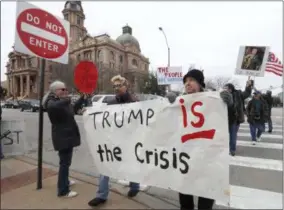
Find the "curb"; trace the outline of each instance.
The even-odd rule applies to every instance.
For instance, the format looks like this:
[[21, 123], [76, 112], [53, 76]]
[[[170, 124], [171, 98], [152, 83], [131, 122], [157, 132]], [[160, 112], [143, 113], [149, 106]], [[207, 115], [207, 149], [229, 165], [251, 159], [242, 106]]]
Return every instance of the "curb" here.
[[[140, 191], [138, 195], [134, 198], [129, 198], [126, 196], [128, 191], [128, 187], [126, 187], [120, 184], [116, 183], [116, 181], [112, 180], [110, 180], [110, 191], [117, 194], [133, 200], [149, 209], [179, 209], [179, 207], [168, 201], [157, 197], [146, 192], [144, 192]], [[70, 169], [70, 177], [89, 184], [97, 186], [99, 185], [98, 181], [98, 177], [93, 176], [78, 172]], [[17, 160], [22, 161], [29, 164], [37, 166], [37, 159], [25, 156], [19, 156], [15, 157], [10, 157]], [[56, 171], [58, 171], [58, 166], [43, 161], [43, 167]]]

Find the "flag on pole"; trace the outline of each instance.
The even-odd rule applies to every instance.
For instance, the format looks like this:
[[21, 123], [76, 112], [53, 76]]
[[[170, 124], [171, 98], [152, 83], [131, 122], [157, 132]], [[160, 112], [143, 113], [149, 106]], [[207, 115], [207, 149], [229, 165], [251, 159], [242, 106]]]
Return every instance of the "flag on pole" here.
[[268, 72], [276, 74], [274, 75], [282, 76], [283, 74], [283, 65], [280, 60], [276, 57], [274, 53], [270, 52], [269, 53], [268, 62], [267, 60], [265, 71]]

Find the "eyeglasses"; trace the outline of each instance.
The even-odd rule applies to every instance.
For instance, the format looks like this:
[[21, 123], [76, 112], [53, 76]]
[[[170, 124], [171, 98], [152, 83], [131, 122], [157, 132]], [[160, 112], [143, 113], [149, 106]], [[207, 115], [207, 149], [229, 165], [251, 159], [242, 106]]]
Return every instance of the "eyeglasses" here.
[[120, 84], [117, 84], [113, 85], [113, 87], [114, 89], [119, 88], [120, 88], [124, 85]]

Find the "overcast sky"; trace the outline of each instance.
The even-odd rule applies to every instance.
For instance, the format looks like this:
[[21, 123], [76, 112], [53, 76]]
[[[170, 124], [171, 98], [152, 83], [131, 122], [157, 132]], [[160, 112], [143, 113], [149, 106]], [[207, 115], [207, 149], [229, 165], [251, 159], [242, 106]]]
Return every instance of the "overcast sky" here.
[[[218, 75], [234, 76], [234, 71], [236, 64], [239, 47], [241, 45], [259, 45], [270, 46], [272, 51], [282, 60], [283, 56], [282, 47], [283, 35], [282, 31], [283, 23], [283, 19], [282, 2], [188, 2], [138, 2], [109, 2], [88, 1], [82, 3], [86, 17], [85, 26], [91, 35], [97, 35], [103, 33], [108, 33], [112, 38], [116, 39], [122, 32], [122, 27], [127, 24], [132, 27], [134, 36], [139, 40], [142, 52], [145, 56], [149, 57], [151, 63], [150, 68], [156, 69], [159, 66], [167, 66], [167, 47], [162, 33], [157, 29], [160, 25], [166, 33], [171, 50], [171, 66], [182, 66], [185, 73], [191, 64], [204, 68], [206, 77]], [[1, 2], [1, 81], [5, 80], [7, 56], [14, 42], [16, 11], [16, 2]], [[62, 12], [65, 2], [43, 2], [32, 1], [31, 3], [57, 16], [62, 17]], [[265, 78], [257, 78], [256, 83], [258, 88], [266, 88], [271, 85], [279, 87], [282, 83], [282, 78], [269, 73], [265, 73]], [[236, 76], [243, 85], [248, 77], [243, 76]]]

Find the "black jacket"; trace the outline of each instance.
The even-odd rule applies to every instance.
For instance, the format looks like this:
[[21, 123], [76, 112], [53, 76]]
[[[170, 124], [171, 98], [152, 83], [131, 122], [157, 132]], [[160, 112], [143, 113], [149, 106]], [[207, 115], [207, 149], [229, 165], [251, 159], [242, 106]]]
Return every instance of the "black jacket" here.
[[54, 148], [57, 151], [61, 150], [75, 147], [81, 144], [80, 134], [78, 126], [75, 120], [74, 115], [80, 109], [82, 105], [83, 100], [82, 96], [72, 107], [70, 99], [60, 99], [52, 94], [47, 97], [46, 104], [47, 111], [50, 121], [52, 125], [52, 140]]
[[245, 107], [244, 100], [248, 98], [251, 95], [252, 89], [251, 87], [246, 87], [245, 91], [238, 90], [234, 90], [232, 93], [233, 99], [233, 106], [229, 107], [228, 106], [228, 110], [229, 124], [237, 123], [238, 124], [243, 123], [245, 120], [245, 115], [244, 117], [245, 111]]
[[115, 97], [115, 98], [107, 103], [109, 105], [119, 104], [128, 103], [136, 102], [137, 100], [128, 92], [127, 91], [124, 95], [116, 96]]
[[267, 105], [265, 101], [266, 100], [260, 99], [261, 104], [260, 113], [259, 119], [254, 118], [256, 117], [256, 115], [255, 108], [253, 104], [256, 99], [251, 99], [253, 100], [250, 100], [247, 106], [247, 118], [248, 123], [252, 124], [257, 122], [262, 123], [268, 122], [267, 121], [269, 113], [269, 110]]

